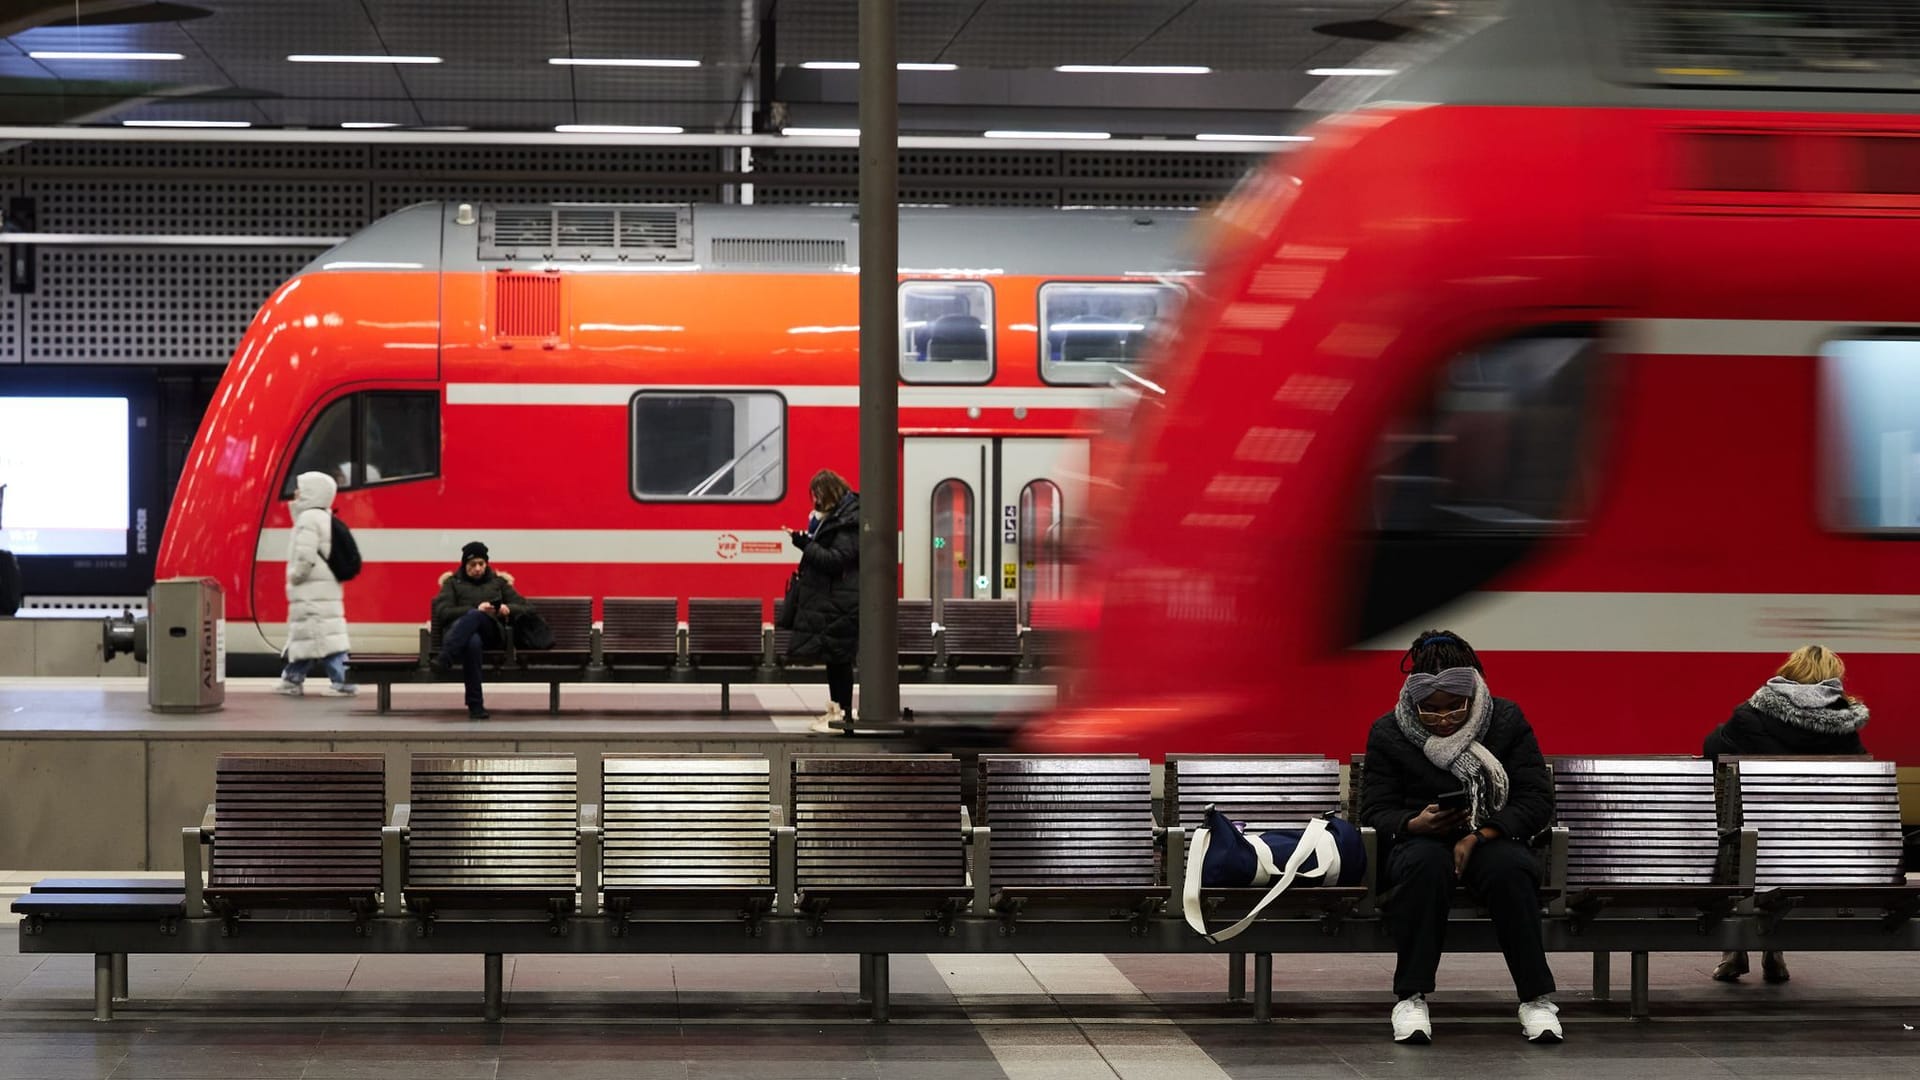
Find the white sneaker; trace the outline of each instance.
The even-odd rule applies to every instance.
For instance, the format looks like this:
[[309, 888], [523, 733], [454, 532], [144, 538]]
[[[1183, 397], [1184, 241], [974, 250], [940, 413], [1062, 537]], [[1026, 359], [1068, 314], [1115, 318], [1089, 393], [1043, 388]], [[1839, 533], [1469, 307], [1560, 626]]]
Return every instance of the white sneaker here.
[[338, 696], [352, 696], [357, 695], [359, 689], [357, 684], [346, 683], [330, 685], [328, 692], [333, 695]]
[[810, 727], [810, 732], [824, 734], [838, 734], [840, 730], [832, 726], [834, 722], [841, 720], [843, 716], [843, 712], [837, 703], [830, 702], [827, 709]]
[[1527, 1041], [1538, 1043], [1560, 1043], [1563, 1038], [1562, 1027], [1557, 1018], [1558, 1007], [1544, 996], [1521, 1004], [1517, 1011]]
[[283, 679], [274, 688], [275, 692], [282, 695], [295, 697], [302, 696], [304, 692], [302, 684]]
[[1424, 1045], [1431, 1043], [1431, 1027], [1428, 1008], [1423, 995], [1416, 994], [1396, 1003], [1392, 1013], [1393, 1038], [1396, 1043]]

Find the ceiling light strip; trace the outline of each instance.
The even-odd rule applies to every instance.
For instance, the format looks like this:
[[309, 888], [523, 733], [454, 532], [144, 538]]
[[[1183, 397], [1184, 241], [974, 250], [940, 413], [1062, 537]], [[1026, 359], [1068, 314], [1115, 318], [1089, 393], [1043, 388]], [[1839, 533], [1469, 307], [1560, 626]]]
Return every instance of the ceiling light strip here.
[[557, 57], [548, 59], [548, 64], [560, 66], [629, 68], [698, 68], [702, 66], [702, 61], [695, 59], [663, 58], [576, 58]]
[[1197, 75], [1210, 74], [1213, 70], [1208, 66], [1188, 65], [1103, 65], [1087, 64], [1081, 65], [1069, 64], [1054, 67], [1054, 71], [1063, 73], [1086, 74], [1161, 75]]
[[184, 54], [171, 52], [68, 51], [51, 50], [28, 52], [29, 57], [36, 60], [79, 61], [179, 61], [184, 59]]
[[286, 57], [287, 61], [297, 63], [378, 64], [412, 65], [441, 64], [443, 59], [437, 56], [373, 54], [358, 55], [352, 54], [293, 54]]

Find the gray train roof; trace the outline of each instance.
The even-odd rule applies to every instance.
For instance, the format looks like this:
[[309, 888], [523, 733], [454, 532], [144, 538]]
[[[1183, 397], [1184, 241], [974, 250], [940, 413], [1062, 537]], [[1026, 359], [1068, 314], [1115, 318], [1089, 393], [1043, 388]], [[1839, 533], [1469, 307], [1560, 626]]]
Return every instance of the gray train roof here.
[[[403, 209], [376, 222], [315, 260], [304, 271], [445, 269], [460, 271], [557, 265], [589, 271], [850, 272], [858, 269], [858, 215], [852, 208], [707, 205], [507, 205], [428, 203]], [[1073, 276], [1179, 273], [1196, 269], [1198, 256], [1189, 246], [1197, 212], [1173, 210], [1012, 210], [961, 208], [903, 208], [900, 212], [899, 267], [903, 274], [973, 272]]]
[[1719, 109], [1800, 112], [1910, 112], [1920, 107], [1920, 1], [1900, 0], [1770, 0], [1765, 4], [1730, 4], [1723, 0], [1506, 0], [1463, 20], [1463, 33], [1453, 40], [1433, 39], [1433, 55], [1406, 66], [1405, 72], [1347, 100], [1309, 99], [1309, 104], [1343, 108], [1365, 102]]

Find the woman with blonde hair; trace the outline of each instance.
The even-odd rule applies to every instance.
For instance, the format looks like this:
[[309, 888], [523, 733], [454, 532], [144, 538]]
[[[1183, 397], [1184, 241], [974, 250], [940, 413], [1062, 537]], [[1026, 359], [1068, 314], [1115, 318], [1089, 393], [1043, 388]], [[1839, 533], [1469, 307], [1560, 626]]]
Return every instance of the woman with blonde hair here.
[[[1795, 651], [1770, 679], [1705, 738], [1702, 754], [1716, 760], [1722, 756], [1840, 756], [1868, 754], [1858, 734], [1868, 721], [1868, 706], [1844, 690], [1845, 664], [1838, 655], [1821, 645], [1807, 645]], [[1717, 981], [1734, 981], [1750, 970], [1746, 952], [1726, 952], [1712, 974]], [[1782, 983], [1791, 978], [1781, 952], [1763, 953], [1763, 975], [1768, 983]]]

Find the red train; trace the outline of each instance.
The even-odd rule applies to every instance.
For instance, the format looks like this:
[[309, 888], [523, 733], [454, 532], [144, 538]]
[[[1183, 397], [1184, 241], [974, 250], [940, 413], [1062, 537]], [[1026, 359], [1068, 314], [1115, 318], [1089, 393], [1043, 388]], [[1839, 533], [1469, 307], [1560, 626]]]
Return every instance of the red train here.
[[1118, 476], [1128, 498], [1100, 528], [1106, 546], [1087, 579], [1102, 596], [1077, 700], [1024, 732], [1030, 747], [1052, 751], [1354, 753], [1399, 690], [1398, 659], [1422, 628], [1455, 628], [1485, 653], [1490, 686], [1524, 705], [1549, 753], [1698, 753], [1702, 738], [1803, 642], [1838, 649], [1875, 718], [1862, 736], [1875, 755], [1920, 765], [1920, 369], [1920, 299], [1908, 274], [1920, 244], [1920, 133], [1910, 41], [1887, 42], [1876, 5], [1726, 4], [1534, 0], [1386, 88], [1394, 99], [1321, 123], [1308, 150], [1276, 160], [1221, 214], [1204, 293], [1186, 308], [1164, 362], [1147, 374], [1166, 391], [1137, 409]]
[[[857, 223], [849, 210], [699, 206], [431, 206], [413, 207], [371, 226], [280, 287], [251, 322], [195, 439], [158, 557], [157, 575], [210, 574], [225, 586], [232, 651], [265, 659], [283, 643], [289, 494], [295, 474], [317, 467], [341, 481], [336, 510], [355, 530], [367, 567], [346, 591], [356, 650], [411, 649], [438, 573], [452, 566], [464, 541], [481, 537], [530, 594], [611, 596], [778, 596], [793, 559], [780, 527], [805, 523], [808, 476], [824, 465], [854, 477], [857, 460]], [[1093, 427], [1086, 418], [1183, 300], [1189, 264], [1180, 251], [1189, 213], [904, 210], [900, 259], [903, 584], [907, 596], [1050, 598], [1066, 588], [1063, 523], [1082, 517]]]

